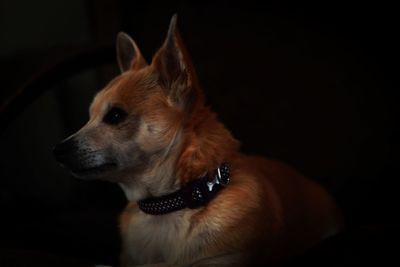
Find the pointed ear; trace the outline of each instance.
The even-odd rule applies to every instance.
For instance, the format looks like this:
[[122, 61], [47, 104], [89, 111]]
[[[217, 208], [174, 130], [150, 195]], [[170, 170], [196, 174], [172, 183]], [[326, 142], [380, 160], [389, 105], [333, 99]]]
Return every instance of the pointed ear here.
[[186, 106], [193, 100], [193, 96], [195, 96], [197, 83], [193, 66], [186, 50], [184, 46], [177, 27], [177, 17], [176, 14], [172, 17], [166, 39], [162, 46], [153, 58], [152, 64], [158, 73], [159, 77], [159, 82], [167, 92], [171, 101], [181, 106]]
[[123, 32], [119, 32], [117, 36], [116, 45], [117, 57], [118, 65], [120, 69], [121, 73], [130, 70], [137, 70], [142, 68], [148, 65], [146, 61], [143, 57], [138, 47], [131, 37], [127, 34]]

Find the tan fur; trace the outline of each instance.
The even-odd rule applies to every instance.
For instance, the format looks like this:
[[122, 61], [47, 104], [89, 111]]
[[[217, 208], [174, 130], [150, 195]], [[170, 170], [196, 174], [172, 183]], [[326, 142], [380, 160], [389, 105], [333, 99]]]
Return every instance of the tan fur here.
[[[110, 180], [120, 183], [130, 202], [120, 218], [120, 223], [123, 245], [121, 264], [125, 267], [141, 264], [160, 264], [164, 266], [247, 266], [256, 262], [271, 263], [303, 251], [324, 238], [337, 232], [341, 226], [340, 214], [329, 194], [320, 186], [282, 163], [264, 158], [244, 155], [239, 150], [239, 143], [230, 133], [204, 103], [203, 97], [192, 66], [176, 28], [176, 22], [173, 18], [166, 41], [149, 65], [143, 60], [137, 47], [130, 38], [123, 37], [123, 42], [132, 42], [132, 49], [137, 50], [131, 62], [125, 62], [120, 58], [120, 66], [133, 66], [115, 79], [95, 97], [90, 110], [91, 120], [75, 137], [89, 147], [112, 148], [112, 154], [118, 162], [119, 169], [109, 174]], [[135, 202], [141, 199], [160, 196], [176, 191], [187, 183], [218, 167], [223, 162], [228, 162], [232, 168], [231, 183], [225, 188], [206, 206], [195, 209], [185, 209], [160, 216], [146, 214], [139, 210]], [[115, 105], [125, 110], [130, 116], [121, 124], [112, 126], [103, 124], [102, 118], [110, 107]], [[130, 158], [140, 153], [141, 158]], [[134, 166], [134, 161], [143, 162]], [[127, 43], [118, 47], [126, 47]]]
[[184, 210], [161, 216], [147, 215], [137, 209], [127, 209], [121, 217], [121, 226], [124, 242], [123, 260], [124, 266], [162, 261], [178, 266], [183, 266], [200, 259], [228, 253], [246, 253], [263, 249], [262, 254], [257, 255], [263, 263], [278, 260], [284, 257], [298, 253], [311, 246], [322, 239], [337, 232], [341, 226], [340, 215], [332, 200], [320, 186], [304, 178], [288, 167], [278, 162], [240, 155], [231, 161], [234, 168], [232, 178], [232, 183], [219, 194], [208, 206], [195, 210]]

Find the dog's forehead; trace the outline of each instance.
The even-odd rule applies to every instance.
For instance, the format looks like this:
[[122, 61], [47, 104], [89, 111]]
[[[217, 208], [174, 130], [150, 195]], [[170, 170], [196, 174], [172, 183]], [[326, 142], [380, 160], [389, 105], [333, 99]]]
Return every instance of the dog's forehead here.
[[115, 78], [96, 95], [91, 105], [90, 110], [91, 113], [96, 114], [103, 113], [107, 108], [107, 107], [116, 105], [127, 110], [128, 111], [143, 102], [152, 93], [158, 89], [157, 78], [146, 72], [142, 72], [127, 72], [120, 75]]

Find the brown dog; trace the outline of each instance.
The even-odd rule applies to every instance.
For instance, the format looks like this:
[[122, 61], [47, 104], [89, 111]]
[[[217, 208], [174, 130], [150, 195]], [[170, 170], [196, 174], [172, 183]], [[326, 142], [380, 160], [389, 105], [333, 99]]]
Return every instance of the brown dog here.
[[121, 262], [122, 266], [149, 264], [180, 266], [246, 266], [256, 263], [271, 263], [304, 250], [324, 238], [337, 232], [341, 225], [341, 217], [332, 199], [323, 188], [282, 163], [268, 159], [244, 155], [239, 152], [239, 143], [204, 103], [203, 95], [197, 82], [194, 70], [178, 33], [174, 15], [165, 41], [148, 66], [133, 39], [121, 32], [117, 40], [117, 50], [118, 62], [122, 73], [97, 94], [90, 108], [90, 120], [83, 128], [57, 146], [54, 152], [58, 160], [77, 176], [83, 178], [98, 178], [120, 183], [130, 203], [120, 218], [123, 243]]

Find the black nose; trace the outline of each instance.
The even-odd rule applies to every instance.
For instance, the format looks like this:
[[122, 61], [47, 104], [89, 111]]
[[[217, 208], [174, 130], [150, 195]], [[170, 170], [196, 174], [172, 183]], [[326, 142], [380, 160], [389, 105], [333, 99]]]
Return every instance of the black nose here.
[[68, 138], [63, 141], [55, 146], [53, 149], [53, 154], [57, 161], [58, 160], [59, 162], [63, 162], [73, 155], [78, 149], [78, 147], [77, 143], [74, 138]]

